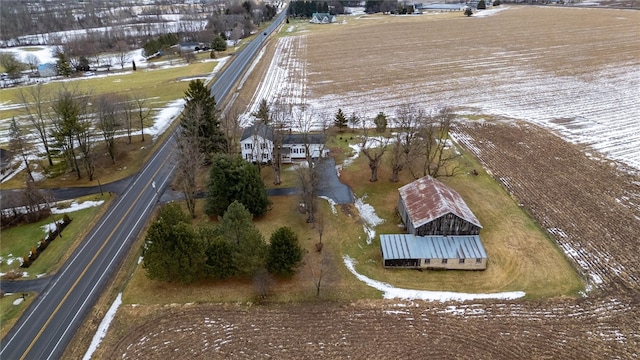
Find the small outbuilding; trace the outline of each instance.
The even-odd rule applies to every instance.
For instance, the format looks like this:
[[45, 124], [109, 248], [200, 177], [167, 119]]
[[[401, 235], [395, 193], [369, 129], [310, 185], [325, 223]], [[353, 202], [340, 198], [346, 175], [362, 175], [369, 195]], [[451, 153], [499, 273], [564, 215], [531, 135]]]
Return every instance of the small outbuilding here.
[[384, 268], [436, 269], [479, 270], [485, 270], [487, 265], [487, 254], [478, 235], [458, 236], [416, 236], [412, 234], [381, 234], [380, 241]]
[[408, 233], [420, 236], [433, 235], [451, 236], [460, 235], [478, 235], [482, 226], [476, 217], [459, 194], [441, 182], [430, 176], [426, 176], [404, 186], [399, 189], [398, 212], [406, 228]]

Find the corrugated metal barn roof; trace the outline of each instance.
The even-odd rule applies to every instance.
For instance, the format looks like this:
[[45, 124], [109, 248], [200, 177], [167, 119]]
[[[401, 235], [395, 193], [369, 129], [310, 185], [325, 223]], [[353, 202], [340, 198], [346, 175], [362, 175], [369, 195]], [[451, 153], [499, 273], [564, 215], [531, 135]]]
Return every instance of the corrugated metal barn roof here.
[[477, 226], [482, 227], [478, 220], [459, 194], [439, 181], [430, 176], [425, 176], [398, 189], [412, 223], [415, 228], [419, 227], [449, 213], [456, 215], [464, 220]]
[[382, 234], [380, 237], [383, 260], [400, 259], [451, 259], [456, 258], [460, 259], [483, 258], [487, 258], [487, 255], [478, 235], [458, 236], [416, 236], [412, 234]]

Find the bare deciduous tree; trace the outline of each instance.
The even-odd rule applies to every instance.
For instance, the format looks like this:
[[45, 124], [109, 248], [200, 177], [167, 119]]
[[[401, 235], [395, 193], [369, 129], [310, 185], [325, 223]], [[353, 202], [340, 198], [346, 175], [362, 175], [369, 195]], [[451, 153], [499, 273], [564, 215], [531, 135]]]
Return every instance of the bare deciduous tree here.
[[450, 108], [445, 107], [426, 117], [419, 130], [421, 141], [419, 148], [422, 149], [423, 162], [422, 171], [422, 176], [429, 175], [433, 177], [446, 176], [453, 176], [458, 173], [459, 167], [454, 160], [460, 156], [455, 150], [447, 150], [447, 145], [449, 138], [449, 132], [454, 115]]
[[291, 107], [281, 103], [274, 103], [270, 112], [271, 122], [273, 126], [273, 143], [272, 166], [274, 174], [274, 185], [281, 185], [281, 175], [283, 148], [283, 140], [286, 121], [290, 118], [291, 112]]
[[29, 66], [31, 72], [35, 72], [40, 64], [40, 61], [38, 57], [34, 54], [28, 53], [25, 59], [27, 63]]
[[363, 127], [363, 133], [361, 145], [361, 151], [368, 159], [369, 163], [369, 167], [371, 171], [370, 182], [374, 182], [378, 180], [377, 174], [383, 156], [389, 144], [389, 140], [385, 137], [372, 137], [368, 136], [368, 131], [366, 127]]
[[133, 98], [133, 101], [135, 105], [137, 117], [140, 124], [141, 138], [143, 143], [145, 141], [144, 132], [144, 122], [151, 114], [151, 109], [147, 107], [147, 100], [142, 93], [136, 93]]
[[114, 165], [116, 161], [116, 147], [115, 134], [122, 126], [126, 115], [123, 106], [127, 101], [121, 95], [108, 93], [99, 96], [96, 100], [96, 114], [98, 122], [98, 127], [102, 134], [109, 155]]
[[240, 111], [237, 106], [232, 106], [225, 109], [220, 116], [220, 128], [222, 131], [226, 140], [223, 152], [230, 154], [238, 153], [239, 148], [237, 143], [242, 131], [240, 124]]
[[25, 132], [19, 126], [15, 118], [12, 118], [9, 131], [10, 139], [10, 149], [16, 154], [21, 157], [25, 165], [29, 181], [34, 181], [34, 179], [30, 165], [28, 159], [29, 150], [32, 148], [27, 140]]
[[129, 47], [126, 41], [122, 40], [118, 40], [120, 41], [117, 41], [115, 46], [117, 59], [118, 63], [121, 67], [121, 69], [124, 69], [125, 64], [131, 59], [131, 56], [129, 52]]
[[326, 251], [312, 255], [311, 254], [306, 257], [306, 262], [308, 274], [314, 285], [315, 295], [319, 297], [322, 289], [326, 287], [330, 283], [337, 279], [337, 270], [333, 261], [333, 256], [331, 251], [324, 250]]
[[201, 115], [201, 108], [197, 106], [186, 108], [183, 116], [192, 118], [185, 122], [190, 126], [180, 128], [176, 142], [177, 152], [176, 181], [184, 196], [188, 211], [194, 219], [196, 216], [195, 207], [196, 203], [197, 187], [197, 180], [201, 172], [205, 159], [205, 154], [201, 152], [198, 139]]
[[49, 94], [41, 82], [36, 85], [25, 89], [21, 89], [18, 93], [19, 100], [22, 104], [29, 120], [37, 132], [46, 154], [50, 166], [54, 165], [53, 164], [50, 148], [50, 142], [47, 115], [45, 108], [46, 104], [49, 100], [48, 98]]
[[395, 128], [395, 141], [392, 148], [392, 154], [391, 161], [392, 173], [391, 182], [398, 182], [399, 173], [408, 165], [410, 165], [416, 151], [416, 144], [418, 140], [420, 126], [424, 123], [425, 117], [424, 109], [416, 109], [413, 105], [407, 104], [403, 104], [396, 110], [396, 118], [392, 120]]

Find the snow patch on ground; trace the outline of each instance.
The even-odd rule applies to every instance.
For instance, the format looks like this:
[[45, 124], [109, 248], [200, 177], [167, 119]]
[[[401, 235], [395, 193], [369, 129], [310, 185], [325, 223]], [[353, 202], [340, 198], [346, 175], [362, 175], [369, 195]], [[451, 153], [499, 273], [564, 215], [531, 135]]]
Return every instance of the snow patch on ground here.
[[51, 211], [54, 214], [60, 214], [69, 213], [85, 209], [102, 205], [105, 202], [102, 200], [98, 201], [85, 201], [81, 203], [77, 203], [76, 201], [71, 202], [68, 206], [63, 207], [65, 208], [52, 207]]
[[331, 210], [334, 215], [337, 215], [336, 202], [332, 199], [328, 197], [324, 196], [319, 196], [319, 198], [323, 199], [328, 201], [330, 206], [331, 206]]
[[363, 226], [365, 233], [367, 233], [367, 244], [370, 245], [375, 237], [376, 233], [374, 228], [385, 221], [376, 215], [374, 207], [364, 202], [364, 198], [365, 200], [367, 196], [366, 194], [361, 198], [356, 198], [354, 205], [359, 212], [360, 216], [364, 223]]
[[502, 7], [498, 7], [484, 10], [478, 10], [478, 11], [474, 13], [472, 17], [485, 17], [494, 15], [505, 10], [509, 10], [509, 7], [501, 6]]
[[89, 360], [105, 336], [110, 325], [119, 307], [122, 303], [122, 293], [119, 293], [109, 309], [105, 315], [98, 328], [95, 334], [87, 351], [83, 356], [83, 360]]
[[359, 273], [355, 270], [355, 260], [348, 256], [344, 256], [343, 261], [348, 269], [357, 279], [378, 290], [383, 292], [383, 298], [388, 299], [422, 300], [429, 301], [438, 301], [442, 302], [451, 301], [465, 301], [483, 299], [497, 299], [508, 300], [520, 298], [525, 296], [525, 292], [521, 291], [507, 292], [484, 294], [477, 294], [437, 291], [417, 290], [397, 288], [386, 283], [371, 279]]

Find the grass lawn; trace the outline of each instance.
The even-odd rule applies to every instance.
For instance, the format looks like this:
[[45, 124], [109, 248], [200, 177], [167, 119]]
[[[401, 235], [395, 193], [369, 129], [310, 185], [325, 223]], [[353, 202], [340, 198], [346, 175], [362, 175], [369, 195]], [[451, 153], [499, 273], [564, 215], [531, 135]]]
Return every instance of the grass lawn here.
[[0, 338], [4, 337], [23, 311], [28, 307], [35, 297], [35, 293], [27, 293], [25, 300], [15, 304], [16, 300], [22, 297], [22, 293], [15, 293], [6, 295], [0, 298]]
[[[32, 278], [38, 275], [50, 273], [56, 270], [56, 268], [64, 262], [71, 251], [80, 241], [84, 236], [89, 228], [87, 225], [92, 223], [100, 212], [106, 207], [106, 203], [102, 205], [68, 213], [72, 220], [62, 233], [63, 237], [58, 237], [50, 243], [40, 256], [26, 269], [20, 268], [20, 263], [17, 258], [27, 254], [46, 234], [42, 227], [53, 222], [51, 216], [36, 223], [10, 228], [1, 232], [2, 244], [0, 248], [0, 254], [3, 260], [0, 266], [0, 272], [5, 273], [12, 271], [28, 274], [23, 278]], [[108, 193], [104, 196], [97, 194], [78, 199], [77, 202], [102, 200], [109, 201]], [[6, 264], [8, 258], [15, 258], [11, 264]], [[54, 215], [57, 221], [61, 219], [63, 215]]]
[[[271, 233], [281, 226], [290, 226], [298, 236], [300, 244], [306, 251], [304, 262], [296, 276], [289, 280], [279, 280], [272, 288], [268, 301], [284, 302], [299, 301], [312, 301], [316, 299], [315, 276], [322, 268], [324, 279], [321, 283], [320, 300], [347, 300], [357, 298], [370, 298], [379, 296], [377, 291], [368, 287], [354, 278], [342, 264], [339, 243], [348, 237], [355, 236], [362, 231], [360, 226], [354, 226], [355, 219], [342, 213], [332, 214], [327, 202], [320, 201], [321, 215], [327, 220], [323, 235], [324, 250], [320, 253], [315, 252], [315, 245], [318, 241], [317, 229], [306, 223], [303, 215], [297, 212], [298, 197], [270, 197], [273, 203], [272, 210], [261, 218], [255, 220], [255, 224], [268, 242]], [[251, 280], [204, 281], [187, 286], [148, 280], [140, 264], [135, 270], [123, 294], [123, 303], [149, 304], [196, 303], [237, 302], [251, 302], [257, 299]], [[206, 221], [205, 216], [198, 216], [200, 222]]]
[[[441, 290], [474, 293], [486, 293], [506, 291], [525, 291], [528, 298], [544, 298], [560, 296], [574, 296], [584, 288], [584, 283], [557, 246], [536, 223], [492, 177], [482, 170], [482, 166], [469, 154], [465, 154], [459, 160], [465, 171], [459, 176], [439, 179], [460, 193], [483, 226], [480, 236], [489, 257], [487, 269], [483, 271], [457, 271], [384, 269], [381, 265], [381, 257], [379, 238], [374, 239], [371, 245], [367, 245], [364, 237], [344, 244], [342, 251], [358, 261], [356, 269], [366, 276], [404, 288], [431, 290]], [[374, 207], [377, 215], [386, 221], [375, 229], [377, 234], [403, 232], [396, 211], [398, 194], [396, 189], [411, 181], [408, 171], [402, 171], [400, 182], [394, 184], [389, 181], [390, 173], [388, 166], [380, 169], [378, 182], [372, 183], [365, 180], [369, 177], [368, 161], [360, 157], [351, 167], [344, 169], [341, 176], [342, 181], [350, 185], [357, 197], [367, 196], [364, 201]], [[468, 174], [475, 168], [480, 174], [476, 176]]]
[[[300, 242], [306, 251], [305, 262], [294, 279], [275, 283], [268, 301], [279, 302], [315, 300], [314, 274], [322, 267], [327, 275], [326, 283], [321, 285], [321, 299], [348, 300], [380, 297], [380, 293], [356, 279], [344, 266], [342, 256], [348, 255], [357, 261], [357, 271], [367, 276], [402, 288], [482, 293], [509, 291], [525, 291], [527, 297], [533, 299], [563, 296], [574, 296], [584, 288], [582, 281], [558, 248], [537, 225], [502, 188], [469, 154], [459, 160], [465, 172], [457, 177], [440, 179], [463, 196], [482, 224], [481, 238], [489, 255], [487, 271], [443, 271], [389, 270], [382, 267], [378, 236], [368, 245], [363, 221], [354, 205], [337, 206], [333, 211], [325, 200], [320, 200], [320, 216], [324, 221], [323, 234], [324, 250], [320, 254], [314, 250], [319, 238], [318, 225], [304, 223], [304, 216], [297, 211], [298, 197], [270, 197], [273, 204], [271, 211], [254, 222], [268, 242], [270, 234], [280, 226], [289, 226], [298, 234]], [[124, 303], [153, 304], [223, 302], [255, 302], [255, 294], [251, 280], [206, 281], [185, 286], [147, 280], [143, 267], [138, 265], [123, 295]], [[397, 188], [413, 180], [408, 171], [402, 171], [400, 183], [389, 182], [390, 172], [385, 162], [379, 172], [379, 182], [369, 183], [369, 170], [366, 158], [360, 156], [353, 164], [342, 171], [341, 180], [350, 185], [357, 197], [364, 197], [364, 202], [373, 206], [376, 214], [386, 221], [375, 228], [376, 234], [403, 232], [396, 214]], [[329, 140], [333, 152], [352, 151], [338, 138]], [[272, 179], [269, 166], [263, 169], [263, 178], [268, 184]], [[201, 223], [209, 220], [205, 216], [199, 216], [197, 221]], [[480, 170], [478, 176], [469, 175], [472, 169]]]

